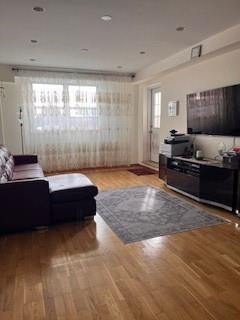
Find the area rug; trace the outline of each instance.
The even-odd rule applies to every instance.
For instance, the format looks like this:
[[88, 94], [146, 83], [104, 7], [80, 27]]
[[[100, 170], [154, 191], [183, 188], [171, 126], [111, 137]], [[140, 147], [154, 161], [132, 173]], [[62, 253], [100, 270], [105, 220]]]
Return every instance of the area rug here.
[[124, 243], [129, 243], [185, 231], [227, 223], [225, 220], [210, 214], [203, 210], [193, 206], [187, 202], [159, 189], [151, 187], [146, 186], [142, 187], [136, 187], [124, 189], [118, 189], [100, 192], [97, 198], [97, 212]]
[[147, 175], [157, 174], [157, 171], [154, 170], [146, 167], [140, 167], [136, 168], [128, 169], [128, 171], [138, 176]]

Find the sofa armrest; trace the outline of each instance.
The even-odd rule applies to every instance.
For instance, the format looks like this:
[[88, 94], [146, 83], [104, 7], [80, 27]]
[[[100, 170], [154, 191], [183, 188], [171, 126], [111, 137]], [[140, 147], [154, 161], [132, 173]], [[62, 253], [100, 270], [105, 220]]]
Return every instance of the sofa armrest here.
[[40, 179], [34, 179], [30, 180], [10, 181], [6, 183], [0, 183], [0, 232], [9, 232], [33, 228], [39, 226], [45, 226], [50, 224], [50, 211], [49, 188], [48, 180]]
[[34, 163], [38, 163], [38, 159], [37, 155], [15, 155], [13, 156], [14, 158], [14, 162], [16, 165], [29, 164]]

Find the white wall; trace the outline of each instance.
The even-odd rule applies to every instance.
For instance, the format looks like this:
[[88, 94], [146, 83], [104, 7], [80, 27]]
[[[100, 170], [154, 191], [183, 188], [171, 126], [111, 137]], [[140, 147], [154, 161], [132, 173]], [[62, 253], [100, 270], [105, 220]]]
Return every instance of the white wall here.
[[3, 115], [3, 105], [5, 90], [5, 83], [3, 82], [14, 82], [14, 75], [12, 70], [9, 65], [4, 65], [0, 64], [0, 82], [1, 80], [0, 89], [0, 144], [4, 144], [5, 143], [4, 136], [4, 125], [3, 120], [4, 122]]
[[4, 144], [4, 140], [3, 125], [2, 110], [2, 97], [0, 92], [0, 145], [3, 144]]
[[14, 74], [10, 66], [8, 65], [6, 65], [0, 64], [0, 81], [9, 82], [14, 82]]
[[202, 60], [206, 60], [214, 56], [222, 55], [227, 52], [233, 51], [235, 49], [240, 48], [240, 24], [237, 25], [204, 40], [199, 43], [196, 43], [194, 46], [202, 44], [202, 55], [200, 59], [190, 59], [192, 46], [187, 48], [166, 59], [157, 62], [138, 71], [135, 78], [135, 81], [140, 82], [145, 82], [151, 79], [159, 77], [165, 74], [178, 69], [192, 65]]
[[4, 96], [2, 99], [2, 110], [4, 130], [4, 143], [9, 149], [12, 153], [17, 154], [21, 154], [21, 144], [20, 131], [20, 127], [17, 120], [18, 116], [20, 90], [16, 83], [4, 83]]
[[[139, 114], [139, 127], [141, 132], [139, 132], [138, 155], [138, 160], [141, 161], [144, 159], [144, 146], [146, 143], [146, 133], [144, 133], [145, 113], [147, 106], [146, 93], [148, 88], [158, 81], [160, 84], [162, 92], [162, 111], [161, 118], [160, 141], [163, 141], [164, 137], [166, 137], [171, 129], [175, 129], [181, 132], [186, 132], [187, 126], [186, 101], [186, 95], [189, 93], [240, 83], [240, 49], [235, 49], [237, 50], [210, 58], [194, 65], [187, 66], [182, 69], [165, 75], [147, 83], [139, 85]], [[227, 148], [231, 148], [233, 143], [233, 138], [228, 137], [202, 136], [196, 139], [196, 143], [197, 147], [202, 148], [206, 157], [214, 157], [217, 155], [218, 143], [223, 142], [226, 144]], [[179, 115], [176, 117], [168, 117], [167, 112], [168, 101], [177, 100], [180, 102]], [[240, 145], [240, 139], [236, 139], [236, 143]]]

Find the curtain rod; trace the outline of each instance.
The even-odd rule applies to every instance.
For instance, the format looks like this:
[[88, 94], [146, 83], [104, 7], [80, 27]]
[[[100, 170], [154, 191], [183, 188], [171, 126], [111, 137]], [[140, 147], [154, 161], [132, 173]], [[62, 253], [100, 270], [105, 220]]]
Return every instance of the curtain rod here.
[[57, 69], [44, 67], [42, 68], [30, 68], [22, 66], [18, 66], [20, 67], [13, 67], [11, 70], [16, 72], [23, 71], [49, 72], [58, 73], [56, 72], [63, 73], [70, 73], [86, 75], [100, 75], [111, 76], [128, 77], [135, 78], [135, 73], [124, 73], [105, 71], [90, 70], [84, 69]]

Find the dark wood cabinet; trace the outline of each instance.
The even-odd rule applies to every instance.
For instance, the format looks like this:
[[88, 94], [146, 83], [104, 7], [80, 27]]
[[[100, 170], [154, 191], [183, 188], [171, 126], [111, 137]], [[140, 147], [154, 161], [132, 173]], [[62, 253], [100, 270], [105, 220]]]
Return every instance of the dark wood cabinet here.
[[235, 210], [238, 215], [240, 216], [240, 173], [238, 170], [237, 177], [235, 178], [236, 180], [236, 210]]
[[168, 160], [167, 173], [167, 185], [180, 190], [185, 193], [189, 194], [195, 197], [199, 197], [200, 187], [200, 166], [195, 164], [190, 163], [179, 160], [170, 159]]
[[174, 190], [201, 202], [207, 203], [221, 207], [233, 212], [240, 211], [240, 185], [238, 169], [225, 166], [220, 163], [210, 164], [199, 161], [184, 160], [184, 158], [178, 157], [174, 157], [172, 158], [167, 158], [167, 168], [165, 176], [166, 182], [168, 187]]
[[226, 206], [226, 209], [232, 210], [235, 206], [235, 201], [234, 196], [236, 176], [236, 170], [227, 169], [225, 168], [221, 168], [210, 166], [201, 166], [201, 185], [200, 190], [201, 198], [209, 201], [209, 203], [213, 202], [214, 203], [220, 203], [223, 207]]
[[159, 178], [165, 181], [166, 181], [167, 169], [167, 159], [168, 159], [165, 155], [161, 154], [159, 154]]

